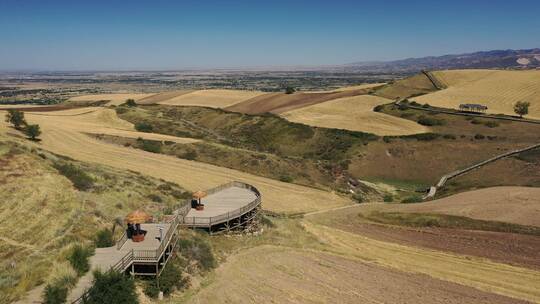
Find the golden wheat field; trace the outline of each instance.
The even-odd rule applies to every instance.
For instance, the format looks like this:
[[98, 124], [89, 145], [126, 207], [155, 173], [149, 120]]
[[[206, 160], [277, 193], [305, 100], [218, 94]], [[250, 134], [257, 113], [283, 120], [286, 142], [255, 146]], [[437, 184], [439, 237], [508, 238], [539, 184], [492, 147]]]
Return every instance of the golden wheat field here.
[[379, 135], [405, 135], [428, 132], [429, 129], [412, 121], [399, 118], [385, 114], [374, 112], [373, 108], [378, 105], [392, 102], [391, 100], [380, 97], [368, 95], [361, 95], [351, 97], [341, 98], [282, 113], [281, 116], [291, 121], [319, 127], [343, 129], [373, 133]]
[[518, 71], [488, 70], [454, 70], [450, 71], [444, 71], [434, 72], [435, 76], [449, 87], [446, 89], [412, 99], [422, 104], [427, 103], [431, 105], [456, 109], [462, 103], [476, 103], [488, 106], [488, 113], [515, 115], [513, 108], [514, 104], [519, 101], [526, 101], [531, 103], [528, 117], [535, 118], [540, 118], [540, 70]]
[[184, 106], [201, 106], [219, 108], [227, 107], [251, 98], [264, 94], [264, 92], [254, 91], [235, 90], [215, 89], [210, 89], [206, 90], [201, 90], [195, 91], [168, 99], [159, 101], [158, 104]]
[[43, 130], [41, 147], [52, 152], [79, 160], [103, 164], [118, 168], [136, 171], [151, 176], [175, 182], [189, 190], [193, 191], [210, 188], [234, 180], [242, 181], [255, 185], [264, 195], [264, 208], [276, 212], [294, 213], [321, 210], [345, 205], [353, 203], [347, 198], [333, 193], [252, 175], [234, 170], [182, 159], [165, 155], [152, 153], [132, 148], [111, 144], [92, 138], [84, 133], [110, 134], [118, 136], [141, 137], [150, 139], [154, 136], [160, 136], [159, 140], [173, 140], [179, 142], [193, 142], [193, 139], [183, 139], [154, 134], [135, 132], [131, 124], [119, 119], [113, 110], [100, 108], [83, 109], [43, 113], [26, 113], [26, 118], [29, 123], [38, 123]]
[[154, 94], [142, 93], [114, 93], [110, 94], [101, 94], [83, 95], [70, 98], [68, 101], [78, 102], [85, 101], [100, 101], [105, 100], [109, 101], [107, 105], [118, 105], [124, 103], [128, 99], [133, 99], [136, 101], [143, 98], [153, 95]]

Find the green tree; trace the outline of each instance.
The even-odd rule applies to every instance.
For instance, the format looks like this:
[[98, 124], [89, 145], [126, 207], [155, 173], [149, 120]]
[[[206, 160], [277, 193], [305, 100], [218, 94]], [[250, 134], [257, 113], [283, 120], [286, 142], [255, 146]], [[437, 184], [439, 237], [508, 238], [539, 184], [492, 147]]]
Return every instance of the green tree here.
[[35, 124], [33, 125], [28, 125], [26, 129], [25, 130], [26, 135], [31, 139], [34, 140], [41, 135], [41, 131], [39, 125]]
[[107, 229], [102, 229], [97, 232], [96, 235], [94, 242], [96, 247], [99, 248], [104, 248], [113, 246], [115, 243], [113, 237], [113, 233], [111, 230]]
[[135, 304], [139, 303], [135, 288], [134, 280], [118, 272], [110, 270], [104, 273], [98, 271], [94, 272], [94, 279], [93, 286], [89, 289], [87, 294], [83, 299], [82, 303], [89, 304], [116, 303], [114, 304]]
[[126, 103], [121, 104], [129, 107], [136, 107], [137, 105], [137, 104], [134, 99], [128, 99], [124, 102]]
[[530, 103], [529, 102], [519, 101], [514, 106], [514, 112], [520, 116], [522, 118], [523, 116], [528, 114], [529, 110]]
[[6, 122], [11, 123], [16, 129], [20, 129], [22, 125], [23, 126], [27, 124], [25, 120], [24, 113], [24, 112], [14, 109], [9, 109], [6, 118]]

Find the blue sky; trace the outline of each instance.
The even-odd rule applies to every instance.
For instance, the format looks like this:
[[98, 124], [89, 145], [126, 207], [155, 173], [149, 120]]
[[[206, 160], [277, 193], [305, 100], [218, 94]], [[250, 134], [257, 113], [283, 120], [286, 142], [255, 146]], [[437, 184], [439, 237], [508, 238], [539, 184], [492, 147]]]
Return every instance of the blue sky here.
[[496, 49], [540, 47], [539, 31], [540, 27], [540, 1], [466, 0], [441, 1], [427, 0], [392, 1], [388, 0], [368, 1], [257, 1], [158, 1], [72, 0], [68, 1], [0, 0], [0, 70], [32, 69], [39, 70], [98, 70], [210, 68], [339, 64], [360, 61], [386, 60]]

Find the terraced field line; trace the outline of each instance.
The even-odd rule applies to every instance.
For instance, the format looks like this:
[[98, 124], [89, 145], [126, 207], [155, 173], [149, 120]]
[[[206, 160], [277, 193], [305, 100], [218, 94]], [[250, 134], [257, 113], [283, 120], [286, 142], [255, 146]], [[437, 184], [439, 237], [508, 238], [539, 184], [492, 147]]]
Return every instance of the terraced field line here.
[[458, 255], [379, 241], [348, 232], [304, 221], [303, 223], [306, 230], [316, 236], [323, 242], [329, 245], [329, 251], [392, 268], [411, 273], [421, 273], [439, 279], [473, 287], [481, 290], [533, 302], [540, 302], [540, 272], [528, 269], [492, 262], [486, 259]]

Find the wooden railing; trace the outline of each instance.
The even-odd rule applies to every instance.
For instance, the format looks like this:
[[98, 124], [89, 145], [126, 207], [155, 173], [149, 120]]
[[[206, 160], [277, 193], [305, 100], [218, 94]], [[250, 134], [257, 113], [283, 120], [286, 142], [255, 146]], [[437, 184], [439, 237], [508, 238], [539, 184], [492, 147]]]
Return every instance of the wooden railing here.
[[237, 187], [247, 189], [255, 193], [256, 197], [254, 200], [247, 205], [224, 214], [212, 217], [184, 217], [182, 224], [186, 226], [195, 227], [209, 227], [216, 224], [222, 223], [227, 221], [238, 217], [254, 209], [261, 204], [261, 195], [259, 191], [253, 186], [242, 182], [234, 181], [229, 183], [213, 188], [207, 191], [207, 194], [210, 195], [231, 187]]
[[[170, 225], [165, 236], [156, 250], [130, 250], [116, 263], [110, 268], [114, 271], [123, 272], [134, 262], [140, 261], [143, 262], [159, 262], [165, 252], [168, 245], [174, 244], [178, 241], [178, 237], [175, 232], [180, 224], [191, 226], [209, 226], [227, 221], [240, 216], [252, 210], [261, 204], [261, 194], [255, 187], [245, 183], [235, 181], [216, 187], [206, 191], [208, 195], [213, 194], [231, 187], [237, 187], [247, 189], [255, 193], [256, 198], [247, 205], [222, 215], [204, 218], [186, 217], [191, 208], [190, 202], [175, 211], [175, 215], [169, 223]], [[88, 296], [89, 290], [86, 290], [81, 296], [71, 303], [76, 304], [82, 303], [84, 299]], [[117, 243], [117, 249], [120, 249], [127, 240], [127, 235], [124, 233]]]

